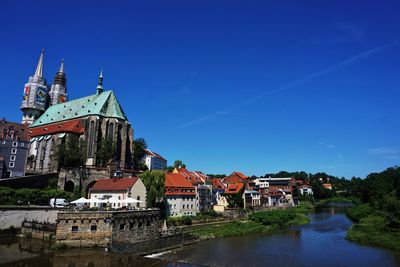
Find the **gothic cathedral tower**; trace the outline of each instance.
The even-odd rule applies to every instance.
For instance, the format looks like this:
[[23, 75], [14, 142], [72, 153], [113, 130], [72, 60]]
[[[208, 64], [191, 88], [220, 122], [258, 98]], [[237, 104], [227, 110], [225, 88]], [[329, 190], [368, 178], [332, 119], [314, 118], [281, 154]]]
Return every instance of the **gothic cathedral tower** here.
[[68, 100], [67, 93], [66, 80], [66, 76], [64, 72], [64, 60], [62, 60], [60, 68], [55, 77], [49, 93], [50, 100], [49, 103], [50, 106], [55, 105], [59, 103], [63, 103], [67, 101]]
[[44, 113], [47, 107], [48, 95], [48, 86], [46, 80], [43, 76], [43, 67], [44, 51], [42, 50], [37, 66], [36, 70], [34, 75], [29, 77], [28, 83], [25, 84], [23, 99], [20, 109], [22, 110], [23, 114], [22, 123], [30, 125], [39, 117]]

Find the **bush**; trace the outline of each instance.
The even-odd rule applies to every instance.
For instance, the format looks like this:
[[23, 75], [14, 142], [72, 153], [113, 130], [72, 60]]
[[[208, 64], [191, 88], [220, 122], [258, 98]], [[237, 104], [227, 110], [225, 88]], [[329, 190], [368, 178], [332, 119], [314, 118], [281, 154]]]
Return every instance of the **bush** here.
[[347, 216], [353, 221], [357, 223], [358, 222], [360, 222], [360, 220], [367, 217], [372, 214], [373, 214], [374, 210], [373, 209], [369, 204], [365, 203], [366, 204], [363, 204], [348, 208], [346, 211]]
[[294, 220], [296, 217], [296, 213], [292, 210], [271, 210], [273, 211], [262, 212], [258, 212], [254, 213], [249, 216], [249, 219], [255, 222], [265, 225], [275, 225], [282, 226], [286, 225], [289, 221]]
[[170, 217], [167, 219], [167, 223], [171, 226], [191, 225], [192, 225], [192, 217], [188, 216], [183, 216], [181, 217]]
[[28, 188], [16, 189], [5, 187], [0, 187], [0, 205], [13, 205], [22, 204], [43, 205], [48, 205], [50, 199], [55, 197], [60, 198], [64, 198], [69, 201], [73, 199], [73, 194], [61, 190], [55, 189], [30, 189]]

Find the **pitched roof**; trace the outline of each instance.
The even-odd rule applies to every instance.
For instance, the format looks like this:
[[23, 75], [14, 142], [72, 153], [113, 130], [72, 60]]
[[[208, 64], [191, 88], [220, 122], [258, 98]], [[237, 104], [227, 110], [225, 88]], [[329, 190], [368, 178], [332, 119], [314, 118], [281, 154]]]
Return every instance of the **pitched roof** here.
[[194, 187], [186, 178], [183, 174], [179, 173], [167, 173], [165, 176], [165, 187], [182, 187], [189, 188], [187, 187], [194, 188]]
[[211, 178], [211, 182], [213, 187], [213, 189], [220, 189], [225, 190], [226, 188], [227, 187], [223, 184], [221, 179], [217, 178]]
[[59, 122], [74, 119], [91, 115], [97, 115], [105, 117], [109, 117], [122, 119], [128, 121], [114, 93], [110, 90], [105, 92], [84, 97], [51, 106], [33, 123], [29, 126], [32, 128], [57, 122]]
[[29, 141], [29, 138], [27, 129], [27, 125], [14, 122], [10, 122], [5, 120], [6, 119], [0, 119], [0, 139], [7, 139], [14, 140]]
[[159, 154], [148, 149], [145, 149], [145, 153], [150, 156], [158, 158], [165, 160], [165, 158], [164, 158]]
[[244, 174], [240, 172], [233, 172], [233, 174], [235, 174], [239, 176], [240, 178], [245, 179], [250, 178]]
[[45, 135], [49, 134], [62, 133], [66, 132], [71, 133], [77, 133], [81, 134], [84, 133], [84, 125], [81, 119], [73, 119], [75, 120], [70, 120], [68, 121], [50, 124], [29, 129], [30, 136], [33, 137]]
[[179, 173], [183, 175], [189, 182], [196, 185], [200, 183], [204, 183], [205, 181], [200, 175], [195, 172], [188, 171], [186, 168], [178, 168], [174, 169], [173, 173]]
[[226, 190], [225, 188], [225, 194], [235, 194], [239, 193], [242, 188], [243, 188], [244, 184], [240, 183], [237, 183], [233, 184], [229, 184], [227, 188]]
[[133, 186], [139, 179], [138, 177], [134, 177], [130, 178], [120, 178], [104, 179], [97, 181], [94, 185], [90, 190], [91, 192], [96, 191], [124, 191]]

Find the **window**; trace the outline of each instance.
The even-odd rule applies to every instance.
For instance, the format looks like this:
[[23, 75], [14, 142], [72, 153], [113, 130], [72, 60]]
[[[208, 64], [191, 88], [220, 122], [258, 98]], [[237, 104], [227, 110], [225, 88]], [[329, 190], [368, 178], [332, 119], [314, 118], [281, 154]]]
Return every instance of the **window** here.
[[90, 228], [91, 232], [93, 232], [97, 231], [97, 225], [91, 225], [91, 230]]
[[15, 161], [16, 157], [15, 155], [11, 155], [10, 157], [10, 161]]
[[9, 162], [9, 167], [12, 168], [15, 166], [15, 162]]
[[132, 223], [131, 221], [129, 224], [129, 229], [132, 229], [134, 225], [133, 221]]
[[16, 148], [12, 148], [11, 150], [11, 154], [16, 154], [17, 153], [17, 149]]
[[143, 227], [143, 222], [139, 222], [138, 227], [141, 228]]
[[147, 223], [148, 228], [151, 224], [151, 221], [148, 220]]
[[93, 147], [95, 132], [94, 132], [95, 130], [94, 125], [94, 121], [91, 121], [90, 123], [89, 130], [89, 134], [88, 151], [88, 155], [89, 157], [93, 157]]
[[125, 226], [125, 224], [120, 224], [119, 230], [124, 230]]
[[71, 229], [72, 232], [78, 232], [79, 230], [78, 226], [72, 226]]
[[13, 141], [12, 144], [13, 147], [17, 147], [18, 146], [18, 142], [17, 141]]
[[21, 143], [21, 146], [24, 147], [24, 143]]
[[[137, 196], [137, 200], [140, 201], [140, 196]], [[140, 202], [138, 202], [137, 205], [137, 207], [140, 207]]]

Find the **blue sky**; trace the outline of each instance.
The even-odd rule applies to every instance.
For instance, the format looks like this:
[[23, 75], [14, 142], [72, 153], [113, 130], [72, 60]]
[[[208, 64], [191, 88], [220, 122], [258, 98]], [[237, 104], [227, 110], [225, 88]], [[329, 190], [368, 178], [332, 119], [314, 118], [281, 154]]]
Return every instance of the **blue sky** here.
[[95, 92], [99, 70], [104, 69], [104, 87], [114, 90], [135, 130], [135, 137], [145, 137], [150, 148], [166, 157], [171, 164], [175, 159], [182, 159], [191, 170], [201, 170], [207, 173], [229, 173], [236, 170], [251, 175], [260, 175], [281, 170], [314, 172], [321, 171], [344, 177], [362, 176], [400, 163], [400, 21], [398, 17], [400, 5], [397, 1], [282, 1], [22, 1], [8, 1], [0, 4], [0, 74], [1, 79], [0, 92], [1, 117], [18, 122], [22, 116], [19, 107], [25, 82], [34, 72], [41, 48], [45, 49], [45, 77], [51, 83], [63, 57], [68, 80], [68, 91], [70, 99], [86, 96]]

